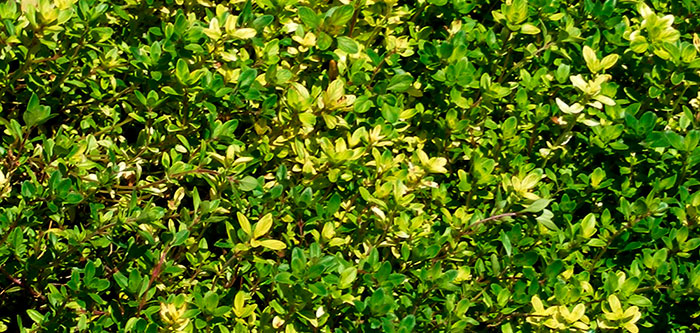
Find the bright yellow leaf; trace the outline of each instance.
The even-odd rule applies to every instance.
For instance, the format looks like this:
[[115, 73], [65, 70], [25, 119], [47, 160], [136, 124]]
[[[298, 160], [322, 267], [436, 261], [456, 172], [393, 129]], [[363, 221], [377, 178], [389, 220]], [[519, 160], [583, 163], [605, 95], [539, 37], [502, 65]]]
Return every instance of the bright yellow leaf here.
[[255, 226], [253, 237], [254, 238], [256, 239], [264, 235], [271, 229], [272, 225], [273, 222], [271, 213], [268, 213], [260, 219], [260, 220]]
[[252, 229], [250, 223], [245, 215], [244, 216], [241, 212], [237, 212], [237, 217], [240, 225], [243, 230], [247, 235], [252, 236]]

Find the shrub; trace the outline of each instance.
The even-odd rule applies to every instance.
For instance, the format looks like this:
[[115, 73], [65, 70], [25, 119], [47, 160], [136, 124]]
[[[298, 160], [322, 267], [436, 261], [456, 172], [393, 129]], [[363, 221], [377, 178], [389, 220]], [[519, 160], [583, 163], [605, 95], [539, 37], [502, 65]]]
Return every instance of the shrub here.
[[217, 4], [207, 0], [54, 0], [9, 0], [0, 5], [0, 91], [2, 135], [0, 149], [0, 331], [240, 332], [447, 331], [673, 331], [698, 330], [699, 303], [700, 111], [699, 4], [695, 1], [625, 1], [487, 0], [358, 1], [234, 0]]

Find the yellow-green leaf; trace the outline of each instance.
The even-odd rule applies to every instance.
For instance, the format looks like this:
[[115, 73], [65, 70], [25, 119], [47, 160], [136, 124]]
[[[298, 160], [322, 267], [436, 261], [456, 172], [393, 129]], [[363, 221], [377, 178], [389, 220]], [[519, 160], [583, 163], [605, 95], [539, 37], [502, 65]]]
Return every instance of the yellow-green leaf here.
[[529, 23], [526, 23], [521, 26], [521, 31], [522, 33], [532, 35], [540, 33], [541, 31], [538, 27], [534, 25]]
[[590, 177], [590, 182], [592, 187], [597, 189], [599, 186], [602, 180], [605, 178], [606, 174], [604, 170], [602, 168], [598, 167], [593, 172]]
[[427, 166], [429, 163], [429, 158], [427, 154], [423, 151], [421, 150], [417, 150], [417, 154], [422, 164]]
[[630, 50], [631, 50], [636, 53], [643, 53], [647, 51], [649, 45], [645, 37], [639, 35], [635, 36], [635, 32], [630, 35], [632, 37], [630, 43]]
[[447, 162], [446, 158], [440, 157], [436, 157], [438, 158], [431, 158], [430, 160], [429, 167], [429, 171], [433, 173], [446, 173], [449, 171], [444, 167], [447, 163]]
[[316, 116], [311, 112], [302, 112], [304, 113], [299, 113], [299, 119], [304, 126], [307, 127], [314, 127], [316, 123]]
[[589, 47], [590, 46], [584, 45], [583, 48], [583, 57], [589, 70], [594, 73], [598, 72], [600, 68], [599, 69], [600, 65], [594, 50]]
[[638, 307], [636, 306], [631, 306], [625, 310], [623, 316], [625, 321], [633, 323], [637, 321], [641, 316], [641, 314]]
[[586, 82], [580, 74], [572, 76], [570, 76], [570, 80], [575, 87], [583, 91], [587, 90], [588, 86], [587, 82]]
[[581, 319], [585, 314], [585, 305], [583, 304], [577, 304], [573, 309], [570, 314], [570, 316], [565, 319], [571, 323], [575, 322]]
[[237, 17], [233, 15], [228, 15], [224, 23], [224, 27], [227, 34], [233, 34], [236, 30], [236, 21]]
[[249, 39], [255, 37], [256, 33], [257, 33], [255, 29], [249, 28], [243, 28], [235, 30], [232, 34], [232, 37], [239, 39]]
[[344, 84], [342, 80], [337, 79], [330, 83], [327, 89], [324, 93], [324, 102], [327, 104], [333, 104], [337, 102], [344, 94]]
[[638, 333], [639, 331], [638, 327], [633, 323], [629, 322], [627, 324], [626, 322], [623, 326], [625, 329], [632, 333]]
[[564, 102], [560, 99], [556, 97], [555, 101], [560, 110], [564, 113], [569, 114], [577, 114], [584, 110], [584, 106], [583, 106], [578, 103], [574, 103], [573, 105], [569, 105]]
[[269, 231], [272, 226], [273, 221], [271, 213], [269, 213], [264, 216], [261, 219], [255, 226], [254, 235], [253, 233], [253, 238], [258, 238], [264, 235]]
[[534, 171], [529, 174], [522, 180], [520, 185], [522, 190], [526, 191], [534, 187], [539, 181], [542, 176], [541, 171]]
[[237, 217], [240, 225], [243, 230], [247, 235], [252, 236], [252, 230], [251, 225], [247, 217], [240, 212], [237, 212]]
[[233, 309], [236, 316], [240, 317], [242, 316], [245, 305], [246, 296], [244, 292], [242, 291], [238, 291], [234, 299], [234, 305]]
[[266, 240], [259, 241], [259, 245], [272, 250], [281, 250], [286, 249], [286, 245], [283, 241], [275, 240], [268, 239]]
[[615, 316], [608, 316], [608, 319], [612, 320], [616, 320], [620, 318], [623, 314], [622, 307], [620, 302], [616, 295], [613, 294], [608, 297], [608, 302], [611, 309], [611, 313], [607, 313]]
[[596, 218], [594, 214], [590, 213], [582, 220], [581, 224], [582, 236], [587, 239], [594, 235], [597, 231], [596, 226]]
[[222, 33], [220, 27], [218, 19], [215, 17], [210, 21], [209, 28], [203, 29], [203, 33], [213, 40], [217, 40], [221, 38]]
[[329, 221], [324, 224], [324, 226], [322, 230], [322, 234], [323, 238], [330, 240], [330, 239], [334, 238], [336, 233], [335, 231], [334, 222], [330, 221]]
[[534, 309], [536, 314], [539, 314], [544, 312], [544, 306], [540, 298], [536, 295], [533, 295], [531, 299], [531, 303]]
[[620, 57], [616, 54], [610, 54], [602, 59], [600, 62], [600, 68], [601, 66], [603, 70], [613, 67], [619, 58]]

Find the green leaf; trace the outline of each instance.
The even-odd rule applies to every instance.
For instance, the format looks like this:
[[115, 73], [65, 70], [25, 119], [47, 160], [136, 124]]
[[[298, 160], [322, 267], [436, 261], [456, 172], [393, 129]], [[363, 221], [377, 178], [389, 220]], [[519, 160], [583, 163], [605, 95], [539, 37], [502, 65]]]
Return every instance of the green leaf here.
[[65, 198], [64, 203], [69, 204], [76, 204], [80, 203], [84, 199], [82, 195], [78, 193], [74, 192], [70, 192], [72, 193], [67, 194]]
[[176, 66], [176, 70], [175, 72], [176, 76], [181, 83], [187, 85], [190, 77], [190, 72], [187, 64], [185, 60], [181, 58], [177, 60]]
[[20, 251], [19, 251], [22, 247], [24, 239], [24, 234], [22, 228], [18, 227], [15, 227], [10, 233], [7, 240], [9, 244], [10, 244], [15, 251], [15, 253], [20, 253]]
[[558, 82], [563, 84], [569, 81], [570, 67], [569, 65], [562, 63], [558, 66], [555, 76]]
[[23, 182], [22, 181], [20, 193], [23, 197], [32, 198], [36, 194], [37, 190], [37, 189], [36, 185], [32, 182], [28, 180], [27, 180]]
[[275, 19], [276, 18], [272, 15], [261, 15], [254, 19], [252, 25], [255, 30], [261, 30], [271, 24]]
[[298, 198], [298, 201], [307, 205], [307, 206], [310, 205], [313, 199], [313, 191], [312, 189], [307, 187], [303, 190], [301, 194]]
[[309, 27], [313, 29], [317, 29], [321, 22], [321, 20], [320, 19], [313, 10], [307, 7], [303, 6], [298, 8], [298, 14], [303, 23]]
[[189, 231], [187, 230], [179, 230], [175, 235], [172, 242], [172, 246], [179, 246], [183, 244], [187, 239], [189, 236]]
[[630, 41], [630, 45], [629, 49], [634, 52], [637, 53], [643, 53], [647, 51], [649, 45], [645, 37], [641, 36], [636, 36], [635, 38]]
[[317, 47], [321, 50], [326, 50], [331, 47], [332, 41], [333, 43], [333, 38], [325, 32], [321, 31], [318, 35], [317, 40]]
[[248, 69], [243, 70], [240, 75], [238, 81], [238, 85], [239, 89], [244, 90], [248, 89], [253, 82], [255, 81], [257, 74], [257, 70], [252, 68], [248, 68]]
[[344, 36], [339, 36], [341, 37], [337, 37], [338, 47], [338, 48], [347, 53], [352, 54], [359, 52], [359, 47], [357, 43], [351, 38]]
[[508, 322], [501, 326], [501, 332], [504, 333], [512, 333], [514, 332], [512, 326], [510, 322]]
[[653, 306], [653, 303], [646, 297], [642, 295], [635, 294], [630, 296], [627, 300], [628, 303], [634, 305], [641, 307], [649, 307]]
[[596, 218], [594, 214], [593, 213], [589, 213], [581, 222], [581, 226], [582, 236], [587, 239], [594, 235], [597, 231], [596, 226]]
[[416, 319], [414, 315], [408, 315], [401, 320], [399, 325], [399, 329], [404, 331], [405, 332], [412, 332], [416, 324]]
[[240, 317], [241, 317], [242, 314], [245, 307], [246, 296], [245, 292], [241, 291], [238, 291], [235, 296], [233, 305], [234, 303], [233, 309], [236, 315]]
[[27, 312], [27, 314], [35, 323], [40, 324], [42, 323], [44, 319], [44, 315], [43, 315], [39, 312], [33, 309], [29, 309], [25, 311]]
[[112, 276], [117, 284], [120, 288], [126, 290], [128, 287], [128, 278], [122, 273], [118, 271], [119, 272], [114, 273]]
[[517, 118], [513, 116], [511, 116], [505, 120], [501, 126], [501, 131], [502, 129], [504, 139], [507, 139], [511, 137], [515, 134], [517, 127], [518, 121], [517, 123]]
[[95, 279], [87, 286], [97, 291], [103, 291], [109, 288], [110, 287], [110, 283], [108, 280], [104, 279]]
[[670, 131], [666, 131], [664, 134], [666, 138], [672, 147], [678, 150], [684, 150], [685, 146], [684, 141], [684, 137], [683, 137], [677, 133]]
[[239, 189], [243, 191], [251, 191], [257, 188], [258, 187], [258, 183], [257, 179], [251, 176], [247, 176], [245, 177], [239, 181]]
[[697, 147], [699, 142], [700, 142], [700, 131], [696, 130], [689, 130], [684, 139], [684, 145], [683, 150], [687, 152], [692, 152]]
[[33, 127], [42, 124], [50, 118], [51, 114], [50, 107], [46, 106], [41, 106], [38, 97], [35, 93], [32, 93], [26, 109], [23, 115], [23, 119], [27, 127]]
[[590, 239], [587, 243], [588, 246], [597, 247], [604, 247], [608, 244], [606, 242], [598, 238], [592, 238], [594, 239]]
[[512, 245], [510, 239], [507, 234], [506, 234], [502, 231], [501, 231], [499, 239], [500, 239], [508, 256], [511, 256], [512, 250]]
[[387, 91], [405, 92], [410, 87], [413, 82], [413, 79], [411, 75], [406, 73], [396, 75], [391, 78], [387, 87]]
[[215, 311], [218, 306], [219, 302], [219, 296], [215, 293], [211, 291], [207, 291], [203, 299], [203, 303], [207, 312], [212, 313]]
[[351, 5], [345, 5], [338, 7], [334, 7], [330, 12], [331, 14], [329, 20], [330, 24], [337, 26], [343, 26], [347, 24], [353, 16], [355, 8]]
[[693, 238], [683, 242], [680, 246], [681, 250], [685, 252], [693, 251], [694, 250], [699, 247], [700, 247], [700, 238]]
[[549, 204], [552, 200], [550, 199], [538, 199], [531, 204], [526, 208], [519, 212], [522, 213], [537, 213], [545, 209]]
[[354, 267], [350, 267], [343, 270], [340, 275], [340, 282], [339, 280], [338, 288], [343, 289], [345, 289], [351, 286], [351, 284], [355, 281], [357, 274], [357, 269]]
[[341, 203], [341, 198], [339, 194], [338, 193], [334, 193], [329, 199], [327, 204], [326, 207], [326, 213], [328, 217], [332, 216], [339, 210]]
[[89, 281], [93, 279], [95, 275], [96, 270], [94, 262], [90, 259], [85, 266], [84, 271], [84, 281]]
[[536, 218], [537, 222], [542, 224], [544, 226], [550, 230], [554, 231], [558, 231], [559, 229], [552, 221], [552, 217], [554, 216], [552, 212], [546, 209], [544, 209], [542, 215]]
[[291, 266], [293, 272], [297, 276], [304, 272], [306, 267], [307, 260], [305, 255], [302, 249], [296, 246], [292, 251]]
[[313, 128], [315, 126], [316, 122], [316, 116], [311, 112], [304, 112], [298, 114], [299, 119], [302, 123], [304, 126]]
[[657, 268], [667, 261], [668, 254], [669, 252], [667, 248], [663, 248], [655, 252], [652, 258], [652, 266], [653, 268]]
[[133, 92], [139, 101], [143, 106], [147, 106], [148, 104], [146, 98], [140, 91], [137, 90]]
[[447, 4], [448, 0], [428, 0], [428, 4], [429, 3], [436, 6], [440, 7], [441, 6], [445, 6], [443, 5]]
[[358, 97], [354, 104], [354, 112], [359, 113], [364, 113], [366, 112], [375, 105], [371, 99], [370, 100], [368, 96], [362, 96]]
[[551, 280], [555, 278], [561, 273], [564, 268], [564, 264], [562, 260], [557, 259], [550, 263], [545, 270], [545, 273], [547, 277]]
[[329, 293], [327, 288], [320, 282], [316, 283], [310, 284], [309, 283], [308, 288], [310, 291], [318, 296], [323, 297], [327, 296]]
[[597, 189], [599, 186], [602, 180], [605, 178], [606, 174], [604, 170], [602, 168], [598, 167], [593, 172], [590, 177], [590, 182], [592, 187]]

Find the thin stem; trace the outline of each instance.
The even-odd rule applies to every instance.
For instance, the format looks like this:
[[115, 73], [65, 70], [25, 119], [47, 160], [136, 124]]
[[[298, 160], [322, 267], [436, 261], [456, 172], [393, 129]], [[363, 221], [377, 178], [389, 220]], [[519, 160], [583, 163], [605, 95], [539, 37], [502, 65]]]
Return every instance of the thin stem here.
[[[67, 109], [77, 107], [84, 107], [96, 104], [103, 104], [108, 105], [112, 103], [122, 96], [135, 90], [137, 86], [133, 85], [127, 88], [126, 88], [109, 98], [102, 100], [95, 100], [84, 102], [68, 105], [62, 108], [59, 112], [63, 112]], [[103, 130], [97, 133], [106, 131]]]
[[629, 222], [624, 226], [615, 232], [610, 238], [604, 247], [601, 249], [593, 260], [587, 272], [591, 272], [595, 269], [596, 265], [607, 251], [612, 244], [614, 240], [618, 237], [625, 231], [629, 229], [635, 225], [640, 221], [645, 218], [651, 215], [651, 212], [648, 212]]
[[412, 16], [409, 22], [414, 23], [415, 23], [418, 18], [423, 12], [427, 7], [429, 4], [427, 0], [425, 0], [423, 4], [419, 8]]
[[376, 76], [381, 69], [385, 62], [386, 58], [394, 54], [395, 50], [393, 50], [384, 54], [384, 55], [380, 61], [380, 63], [376, 66], [370, 79], [368, 83], [371, 85], [368, 88], [368, 90], [372, 91], [373, 86], [372, 82], [373, 82]]
[[145, 304], [147, 299], [148, 291], [157, 277], [158, 277], [161, 272], [161, 269], [166, 257], [167, 253], [171, 249], [169, 244], [163, 251], [158, 262], [154, 267], [151, 274], [147, 287], [140, 301], [138, 308], [137, 315], [140, 315], [141, 311]]
[[[504, 213], [488, 217], [478, 221], [470, 225], [463, 231], [463, 235], [470, 235], [476, 232], [476, 227], [477, 227], [482, 224], [492, 221], [508, 217], [514, 217], [519, 215], [523, 213], [515, 212], [510, 212], [508, 213]], [[467, 231], [468, 229], [468, 232], [464, 232]]]
[[220, 175], [220, 173], [216, 171], [207, 169], [194, 169], [196, 170], [191, 170], [173, 174], [166, 178], [161, 179], [150, 183], [136, 186], [130, 186], [116, 185], [112, 186], [117, 189], [141, 190], [147, 188], [167, 182], [169, 179], [168, 178], [177, 178], [187, 175], [192, 174], [205, 174]]
[[359, 14], [359, 8], [355, 8], [354, 11], [351, 21], [350, 26], [348, 32], [348, 37], [352, 38], [354, 30]]
[[25, 289], [31, 293], [33, 297], [38, 298], [40, 298], [42, 301], [46, 301], [46, 297], [41, 294], [32, 288], [32, 287], [25, 284], [20, 280], [19, 279], [14, 277], [7, 272], [1, 265], [0, 267], [0, 272], [1, 272], [9, 279], [14, 283], [21, 287], [21, 288]]
[[669, 114], [673, 114], [676, 110], [680, 104], [680, 103], [684, 96], [686, 92], [689, 88], [690, 87], [689, 85], [685, 85], [685, 87], [681, 93], [678, 98], [675, 102], [673, 108]]
[[507, 77], [514, 72], [519, 69], [527, 63], [533, 58], [537, 56], [542, 52], [553, 46], [557, 44], [553, 42], [548, 42], [540, 48], [535, 51], [531, 56], [532, 57], [525, 57], [517, 63], [510, 68], [506, 73], [506, 75], [501, 75], [497, 81], [498, 83], [502, 83], [503, 80]]

